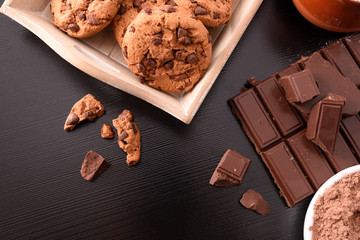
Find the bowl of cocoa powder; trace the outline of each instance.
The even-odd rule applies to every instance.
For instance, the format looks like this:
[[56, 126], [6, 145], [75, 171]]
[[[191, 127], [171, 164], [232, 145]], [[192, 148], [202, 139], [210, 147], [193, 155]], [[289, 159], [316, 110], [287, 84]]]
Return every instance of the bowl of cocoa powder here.
[[316, 193], [310, 203], [305, 217], [304, 228], [304, 240], [333, 240], [343, 239], [356, 240], [360, 239], [360, 165], [355, 165], [357, 166], [350, 167], [339, 172], [325, 182]]

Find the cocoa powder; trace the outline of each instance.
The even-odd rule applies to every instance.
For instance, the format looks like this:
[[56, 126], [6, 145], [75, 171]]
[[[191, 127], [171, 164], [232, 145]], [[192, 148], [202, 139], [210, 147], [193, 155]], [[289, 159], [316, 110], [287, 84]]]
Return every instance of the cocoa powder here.
[[316, 202], [314, 208], [314, 225], [309, 228], [313, 231], [312, 238], [314, 240], [336, 240], [341, 239], [356, 240], [360, 240], [360, 172], [350, 174], [345, 176], [324, 192], [324, 193]]

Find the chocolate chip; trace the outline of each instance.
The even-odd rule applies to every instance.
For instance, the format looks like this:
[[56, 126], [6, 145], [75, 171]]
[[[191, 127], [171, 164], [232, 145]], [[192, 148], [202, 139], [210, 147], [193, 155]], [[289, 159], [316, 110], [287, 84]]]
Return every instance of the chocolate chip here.
[[214, 13], [213, 15], [213, 19], [219, 19], [220, 17], [218, 13]]
[[135, 28], [131, 26], [129, 29], [130, 30], [128, 31], [132, 33], [135, 32]]
[[149, 67], [153, 68], [157, 66], [157, 62], [152, 58], [148, 58], [150, 59], [147, 59], [144, 61], [145, 65], [149, 66]]
[[139, 75], [137, 75], [138, 78], [140, 83], [144, 84], [146, 82], [145, 78]]
[[184, 72], [183, 74], [177, 75], [172, 76], [172, 80], [173, 79], [176, 81], [181, 81], [188, 78], [187, 77], [187, 76]]
[[157, 38], [162, 38], [163, 37], [163, 33], [161, 32], [154, 34], [153, 36]]
[[183, 59], [183, 55], [188, 51], [185, 50], [180, 50], [175, 53], [175, 58], [180, 61]]
[[86, 118], [91, 121], [93, 121], [96, 117], [95, 113], [94, 113], [91, 111], [87, 111], [86, 114]]
[[194, 11], [194, 12], [196, 16], [200, 15], [204, 15], [208, 14], [208, 10], [201, 6], [197, 6]]
[[145, 8], [141, 11], [143, 11], [148, 14], [151, 14], [152, 12], [153, 11], [149, 8]]
[[119, 134], [119, 139], [117, 140], [122, 141], [129, 136], [128, 135], [126, 132], [127, 131], [122, 131], [120, 135]]
[[192, 38], [188, 37], [184, 37], [180, 39], [179, 38], [179, 43], [184, 44], [182, 45], [188, 46], [192, 44]]
[[201, 54], [202, 56], [206, 57], [206, 55], [205, 51], [202, 51]]
[[120, 6], [118, 13], [120, 15], [124, 14], [127, 10], [125, 6], [121, 5]]
[[159, 33], [154, 34], [152, 39], [152, 43], [156, 46], [160, 45], [162, 42], [163, 33], [159, 32]]
[[78, 25], [74, 23], [72, 23], [68, 25], [67, 29], [69, 29], [73, 32], [78, 32], [80, 29]]
[[131, 123], [130, 127], [133, 131], [135, 135], [137, 132], [137, 130], [134, 124], [135, 123]]
[[168, 0], [166, 3], [166, 5], [177, 6], [179, 6], [173, 1], [175, 0]]
[[81, 20], [86, 20], [86, 18], [85, 11], [79, 11], [77, 14], [78, 18]]
[[188, 31], [186, 29], [179, 27], [177, 30], [177, 36], [178, 38], [187, 37], [188, 35]]
[[138, 71], [142, 73], [144, 73], [146, 69], [145, 70], [145, 66], [141, 63], [139, 63], [138, 66]]
[[165, 68], [167, 69], [171, 69], [175, 66], [174, 65], [173, 61], [168, 61], [170, 62], [166, 62], [164, 65]]
[[186, 63], [191, 64], [197, 63], [199, 60], [195, 53], [191, 53], [193, 54], [188, 55], [185, 60]]
[[122, 50], [123, 56], [127, 58], [128, 56], [127, 50], [127, 46], [123, 47]]
[[87, 20], [90, 25], [99, 25], [100, 23], [96, 17], [95, 15], [90, 13], [90, 14], [87, 15]]
[[133, 3], [133, 5], [137, 8], [138, 8], [142, 5], [142, 1], [138, 0], [134, 0]]
[[175, 8], [171, 6], [167, 5], [165, 6], [159, 7], [160, 10], [166, 12], [167, 13], [171, 13], [176, 12], [176, 8]]
[[79, 119], [77, 115], [73, 113], [68, 117], [68, 118], [66, 122], [67, 125], [77, 125], [79, 123]]

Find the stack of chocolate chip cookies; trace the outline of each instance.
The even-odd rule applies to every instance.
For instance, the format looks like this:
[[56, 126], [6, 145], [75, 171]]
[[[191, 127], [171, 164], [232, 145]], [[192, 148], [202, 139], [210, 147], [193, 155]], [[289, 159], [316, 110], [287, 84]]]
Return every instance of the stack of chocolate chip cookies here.
[[115, 37], [121, 48], [125, 59], [130, 69], [138, 78], [140, 82], [165, 92], [179, 92], [191, 90], [196, 82], [203, 76], [210, 63], [212, 51], [211, 41], [207, 27], [216, 27], [227, 23], [231, 17], [231, 0], [97, 0], [51, 0], [51, 9], [53, 16], [53, 24], [73, 37], [82, 38], [88, 37], [100, 31], [112, 22]]

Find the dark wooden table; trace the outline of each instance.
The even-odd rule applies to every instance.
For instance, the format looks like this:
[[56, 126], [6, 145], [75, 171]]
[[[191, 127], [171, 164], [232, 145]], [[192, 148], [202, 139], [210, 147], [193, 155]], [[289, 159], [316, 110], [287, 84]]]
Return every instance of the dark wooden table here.
[[[312, 26], [296, 10], [291, 1], [272, 0], [264, 1], [190, 125], [185, 124], [152, 105], [94, 79], [66, 62], [36, 36], [4, 15], [0, 16], [0, 233], [0, 239], [215, 239], [302, 239], [303, 221], [310, 197], [292, 208], [287, 207], [268, 171], [228, 106], [227, 100], [236, 94], [249, 78], [263, 79], [305, 55], [344, 35], [325, 31]], [[126, 155], [117, 145], [116, 140], [105, 140], [100, 137], [100, 129], [103, 123], [109, 123], [125, 108], [132, 110], [142, 134], [142, 150], [141, 161], [136, 167], [128, 167], [125, 162]], [[211, 175], [222, 155], [229, 148], [236, 150], [253, 160], [241, 186], [222, 188], [213, 187], [208, 184]], [[106, 114], [95, 122], [83, 124], [71, 132], [63, 131], [63, 124], [73, 104], [87, 93], [91, 93], [101, 101], [106, 109]], [[85, 153], [92, 149], [103, 155], [112, 165], [99, 179], [92, 183], [83, 180], [79, 172]], [[271, 215], [262, 216], [241, 206], [239, 200], [244, 192], [251, 188], [261, 193], [271, 206]]]

